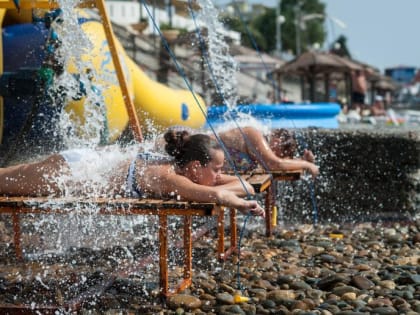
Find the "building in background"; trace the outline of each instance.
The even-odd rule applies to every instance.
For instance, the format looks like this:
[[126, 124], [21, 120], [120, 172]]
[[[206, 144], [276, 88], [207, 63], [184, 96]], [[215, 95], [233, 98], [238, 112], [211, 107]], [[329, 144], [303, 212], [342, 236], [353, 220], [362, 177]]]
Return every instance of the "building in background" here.
[[390, 77], [395, 81], [399, 83], [404, 85], [413, 83], [415, 77], [417, 72], [417, 68], [413, 66], [397, 66], [395, 67], [386, 68], [385, 71], [385, 75]]

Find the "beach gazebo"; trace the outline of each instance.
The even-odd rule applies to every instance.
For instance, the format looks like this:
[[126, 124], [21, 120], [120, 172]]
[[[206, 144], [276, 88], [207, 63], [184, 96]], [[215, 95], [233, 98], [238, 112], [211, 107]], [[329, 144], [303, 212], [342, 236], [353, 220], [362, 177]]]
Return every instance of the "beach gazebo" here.
[[385, 105], [389, 107], [392, 102], [392, 97], [394, 93], [399, 87], [398, 83], [393, 80], [389, 77], [378, 73], [372, 73], [368, 78], [370, 85], [371, 94], [370, 95], [371, 99], [370, 100], [372, 104], [377, 95], [384, 97]]
[[[302, 98], [303, 100], [307, 99], [312, 102], [321, 101], [329, 102], [330, 100], [329, 87], [332, 80], [341, 80], [345, 82], [345, 90], [348, 97], [350, 95], [351, 87], [350, 73], [354, 70], [362, 70], [363, 67], [349, 59], [330, 53], [317, 51], [308, 51], [281, 66], [273, 72], [276, 76], [280, 86], [281, 86], [282, 77], [288, 75], [296, 75], [300, 78]], [[318, 99], [316, 91], [319, 82], [323, 82], [324, 88], [323, 99]], [[306, 93], [306, 89], [307, 83], [309, 86], [309, 93]]]

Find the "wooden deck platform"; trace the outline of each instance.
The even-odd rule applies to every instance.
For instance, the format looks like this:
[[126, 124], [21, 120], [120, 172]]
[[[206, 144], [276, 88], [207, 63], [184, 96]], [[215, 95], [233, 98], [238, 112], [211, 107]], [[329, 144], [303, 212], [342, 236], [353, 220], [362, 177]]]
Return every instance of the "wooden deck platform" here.
[[[43, 197], [42, 198], [22, 197], [2, 197], [0, 200], [0, 214], [7, 214], [12, 216], [13, 224], [14, 240], [15, 252], [18, 259], [23, 259], [21, 243], [20, 215], [25, 214], [32, 214], [45, 215], [56, 214], [65, 215], [70, 213], [74, 209], [77, 204], [78, 209], [94, 207], [98, 215], [154, 215], [159, 217], [159, 277], [161, 292], [164, 297], [182, 291], [191, 284], [192, 278], [192, 216], [220, 216], [223, 211], [223, 208], [213, 203], [199, 203], [175, 201], [171, 200], [137, 199], [113, 199], [101, 198], [89, 199], [67, 198], [57, 198], [51, 199]], [[168, 278], [168, 216], [183, 216], [184, 220], [183, 246], [184, 248], [184, 278], [180, 285], [174, 289], [169, 289]], [[92, 214], [91, 211], [78, 210], [78, 215]], [[222, 250], [219, 245], [218, 251]]]
[[[273, 221], [273, 209], [275, 204], [275, 200], [277, 192], [274, 183], [278, 181], [291, 181], [300, 179], [303, 171], [283, 172], [285, 171], [273, 171], [267, 172], [261, 169], [257, 169], [248, 174], [243, 174], [242, 178], [251, 184], [257, 194], [262, 193], [266, 193], [264, 198], [265, 202], [264, 206], [266, 213], [265, 219], [266, 231], [266, 235], [270, 237], [273, 233], [274, 222]], [[222, 252], [219, 249], [219, 259], [225, 260], [232, 254], [230, 253], [237, 251], [238, 242], [237, 223], [237, 209], [230, 209], [230, 247], [226, 250]], [[219, 226], [224, 226], [224, 215], [222, 212], [219, 216]], [[223, 235], [219, 235], [219, 242], [223, 242], [224, 238]], [[224, 248], [224, 244], [218, 246]]]

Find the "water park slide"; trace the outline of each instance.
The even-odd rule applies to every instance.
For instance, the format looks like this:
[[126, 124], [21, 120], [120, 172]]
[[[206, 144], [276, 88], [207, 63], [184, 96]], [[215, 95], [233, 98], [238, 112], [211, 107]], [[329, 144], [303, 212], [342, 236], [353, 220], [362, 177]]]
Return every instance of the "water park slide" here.
[[[200, 96], [194, 95], [188, 90], [175, 90], [152, 80], [127, 56], [121, 45], [118, 41], [117, 46], [124, 69], [130, 92], [134, 102], [139, 119], [141, 123], [152, 122], [159, 129], [172, 125], [182, 125], [197, 128], [204, 124], [205, 118], [202, 112], [202, 108], [206, 108], [204, 102]], [[128, 116], [115, 73], [102, 24], [92, 19], [85, 19], [80, 22], [84, 33], [91, 41], [93, 48], [88, 54], [82, 56], [82, 60], [91, 64], [94, 69], [93, 73], [98, 73], [98, 77], [93, 77], [92, 84], [97, 86], [103, 98], [106, 108], [106, 121], [109, 134], [109, 142], [116, 140], [128, 124]], [[10, 10], [0, 9], [6, 17], [8, 21], [13, 20], [11, 24], [2, 23], [3, 45], [4, 50], [0, 57], [3, 61], [4, 71], [10, 73], [16, 73], [23, 69], [34, 69], [41, 67], [46, 56], [45, 48], [50, 32], [43, 22], [28, 23], [28, 14], [22, 14], [22, 21], [19, 21], [19, 15], [16, 15], [16, 10]], [[28, 115], [30, 106], [34, 100], [35, 96], [10, 95], [5, 97], [5, 105], [4, 124], [0, 126], [0, 131], [4, 131], [4, 140], [10, 140], [17, 135]], [[63, 104], [67, 111], [72, 113], [75, 121], [84, 122], [84, 98]], [[77, 70], [73, 65], [69, 65], [66, 71], [73, 73]], [[41, 110], [48, 111], [48, 106], [41, 106]], [[36, 134], [42, 135], [41, 131], [37, 129]], [[8, 17], [9, 10], [13, 18]]]
[[[132, 91], [137, 114], [142, 125], [146, 128], [148, 124], [148, 120], [152, 121], [154, 126], [158, 128], [174, 125], [183, 125], [195, 128], [201, 127], [205, 122], [205, 117], [201, 111], [200, 107], [206, 108], [204, 101], [200, 96], [195, 96], [188, 90], [178, 90], [170, 88], [149, 78], [131, 58], [126, 55], [120, 43], [117, 40], [117, 45], [120, 55], [124, 57], [122, 61], [123, 65], [128, 71], [127, 80]], [[86, 61], [92, 62], [97, 73], [113, 74], [115, 71], [110, 58], [110, 54], [105, 44], [106, 40], [104, 32], [101, 24], [95, 21], [87, 21], [81, 25], [85, 34], [87, 34], [94, 46], [94, 50], [86, 57]], [[116, 82], [107, 82], [101, 85], [111, 85], [114, 90], [111, 97], [107, 95], [108, 89], [104, 91], [106, 99], [108, 117], [108, 121], [113, 125], [117, 126], [120, 131], [127, 123], [127, 114], [123, 102], [121, 93]], [[79, 113], [79, 116], [83, 115], [82, 106], [72, 104], [69, 108]], [[113, 105], [117, 99], [118, 106]]]

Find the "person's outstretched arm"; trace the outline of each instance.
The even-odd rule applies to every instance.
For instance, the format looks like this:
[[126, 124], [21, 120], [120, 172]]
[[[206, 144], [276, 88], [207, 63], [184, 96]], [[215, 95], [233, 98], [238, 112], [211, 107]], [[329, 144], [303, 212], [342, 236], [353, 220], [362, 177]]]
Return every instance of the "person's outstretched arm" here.
[[250, 194], [253, 195], [255, 192], [253, 187], [246, 180], [242, 179], [240, 179], [236, 176], [229, 175], [225, 174], [221, 174], [219, 178], [218, 183], [216, 184], [219, 189], [226, 189], [235, 193], [237, 196], [244, 197]]
[[[248, 154], [253, 158], [259, 161], [262, 159], [265, 165], [271, 170], [291, 171], [306, 170], [310, 172], [315, 178], [319, 173], [319, 168], [313, 163], [305, 159], [297, 159], [279, 158], [271, 149], [268, 143], [260, 131], [254, 128], [244, 128], [245, 135], [247, 136], [248, 143], [248, 147], [252, 145], [254, 148], [248, 148]], [[311, 159], [310, 153], [307, 153], [307, 158]]]
[[160, 166], [149, 167], [145, 172], [142, 182], [142, 186], [145, 191], [158, 196], [171, 196], [179, 198], [182, 200], [200, 202], [213, 202], [225, 206], [235, 208], [245, 214], [252, 212], [253, 214], [263, 216], [265, 212], [263, 208], [254, 200], [246, 200], [240, 197], [233, 191], [229, 189], [224, 185], [214, 186], [206, 186], [197, 184], [193, 182], [185, 176], [179, 175], [172, 171], [168, 167]]

